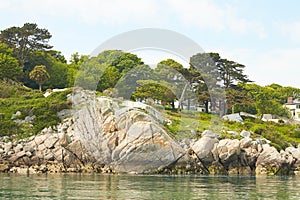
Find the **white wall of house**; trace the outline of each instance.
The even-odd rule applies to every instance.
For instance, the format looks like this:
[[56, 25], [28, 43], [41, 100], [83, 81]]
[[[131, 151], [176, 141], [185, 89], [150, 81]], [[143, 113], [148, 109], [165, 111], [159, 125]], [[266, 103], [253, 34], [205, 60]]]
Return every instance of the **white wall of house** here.
[[292, 117], [292, 119], [299, 121], [300, 121], [300, 104], [298, 103], [294, 103], [292, 104], [285, 104], [285, 108], [286, 107], [290, 110]]

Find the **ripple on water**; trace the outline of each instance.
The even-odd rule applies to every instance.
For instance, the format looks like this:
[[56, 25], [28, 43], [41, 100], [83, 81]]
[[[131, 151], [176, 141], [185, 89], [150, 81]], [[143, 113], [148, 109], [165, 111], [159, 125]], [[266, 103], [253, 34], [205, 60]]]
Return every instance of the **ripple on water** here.
[[120, 175], [76, 174], [30, 175], [29, 176], [13, 174], [0, 174], [1, 181], [0, 184], [0, 199], [127, 199], [208, 199], [300, 199], [300, 177], [294, 176], [283, 177], [275, 176], [175, 176], [141, 175]]

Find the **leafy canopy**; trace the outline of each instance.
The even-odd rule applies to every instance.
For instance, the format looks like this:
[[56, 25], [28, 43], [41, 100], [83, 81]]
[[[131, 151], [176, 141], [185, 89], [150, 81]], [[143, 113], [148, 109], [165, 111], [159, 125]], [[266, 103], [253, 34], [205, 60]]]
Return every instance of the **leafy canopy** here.
[[13, 79], [15, 80], [21, 73], [21, 69], [18, 65], [18, 61], [12, 56], [12, 49], [7, 46], [7, 45], [0, 42], [0, 79], [8, 78], [9, 79]]
[[46, 82], [50, 77], [50, 76], [47, 71], [46, 68], [46, 66], [40, 65], [41, 66], [36, 66], [30, 73], [29, 75], [31, 79], [35, 80], [39, 85], [39, 90], [41, 91], [42, 84]]
[[33, 51], [39, 50], [41, 51], [50, 49], [53, 47], [48, 44], [49, 40], [52, 36], [47, 29], [39, 28], [38, 28], [37, 24], [33, 23], [25, 23], [22, 27], [18, 27], [14, 26], [1, 31], [0, 36], [0, 41], [6, 44], [11, 48], [13, 49], [13, 54], [18, 60], [21, 67], [23, 67], [25, 62], [27, 61], [29, 57], [29, 53]]

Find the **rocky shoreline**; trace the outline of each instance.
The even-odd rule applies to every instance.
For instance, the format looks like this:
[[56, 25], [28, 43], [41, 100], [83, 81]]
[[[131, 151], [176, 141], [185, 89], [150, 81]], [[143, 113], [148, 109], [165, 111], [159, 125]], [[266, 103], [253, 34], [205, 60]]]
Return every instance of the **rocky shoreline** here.
[[165, 119], [152, 107], [141, 103], [117, 100], [106, 97], [95, 97], [94, 93], [80, 90], [68, 96], [68, 100], [72, 102], [74, 106], [73, 111], [67, 110], [59, 114], [64, 118], [62, 123], [54, 127], [46, 128], [38, 135], [12, 142], [6, 137], [0, 138], [0, 171], [11, 173], [69, 173], [73, 172], [82, 173], [143, 173], [166, 174], [226, 174], [259, 175], [263, 174], [270, 175], [285, 175], [300, 174], [300, 147], [289, 147], [279, 152], [265, 141], [252, 139], [250, 133], [243, 131], [241, 140], [233, 139], [219, 139], [217, 135], [209, 131], [204, 131], [198, 140], [185, 139], [181, 141], [177, 141], [169, 136], [162, 123]]

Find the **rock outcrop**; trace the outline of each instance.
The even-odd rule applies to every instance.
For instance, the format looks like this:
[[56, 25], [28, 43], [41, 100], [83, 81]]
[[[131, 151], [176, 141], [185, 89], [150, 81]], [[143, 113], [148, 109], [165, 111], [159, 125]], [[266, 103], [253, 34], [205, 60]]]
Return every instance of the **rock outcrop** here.
[[74, 109], [72, 117], [65, 119], [63, 123], [53, 128], [46, 128], [39, 135], [12, 143], [3, 141], [0, 145], [1, 161], [1, 171], [14, 171], [21, 168], [14, 168], [22, 166], [32, 172], [45, 170], [50, 172], [67, 171], [94, 171], [144, 173], [151, 172], [166, 167], [175, 162], [186, 152], [175, 140], [171, 138], [161, 124], [163, 122], [163, 118], [158, 111], [147, 105], [139, 103], [118, 102], [106, 97], [95, 97], [92, 92], [81, 91], [77, 91], [68, 97], [70, 101], [73, 101]]
[[300, 174], [300, 147], [289, 147], [284, 151], [279, 152], [266, 142], [251, 139], [249, 132], [244, 131], [239, 135], [244, 137], [240, 140], [234, 139], [219, 139], [218, 135], [206, 130], [197, 141], [186, 139], [182, 141], [177, 141], [170, 136], [162, 124], [167, 121], [157, 110], [145, 104], [114, 99], [106, 97], [96, 97], [93, 92], [79, 90], [68, 96], [68, 100], [73, 102], [73, 109], [59, 112], [59, 116], [63, 119], [62, 123], [54, 127], [45, 128], [39, 135], [13, 142], [9, 141], [7, 137], [0, 138], [0, 171], [5, 172], [31, 173], [82, 172], [127, 173], [180, 173], [189, 174], [193, 173], [206, 174]]

